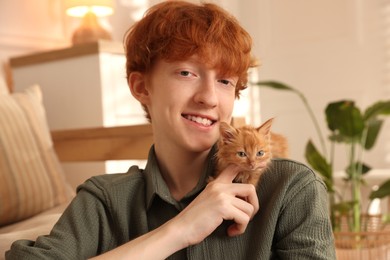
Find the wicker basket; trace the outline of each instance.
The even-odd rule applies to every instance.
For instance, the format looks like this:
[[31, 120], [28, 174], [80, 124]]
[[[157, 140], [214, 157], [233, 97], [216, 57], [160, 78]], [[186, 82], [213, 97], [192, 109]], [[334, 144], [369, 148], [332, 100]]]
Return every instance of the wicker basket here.
[[381, 215], [376, 215], [374, 216], [362, 216], [361, 222], [362, 232], [349, 232], [348, 218], [340, 218], [340, 231], [334, 232], [337, 255], [337, 259], [350, 259], [357, 260], [361, 259], [368, 260], [390, 260], [390, 225], [383, 225]]

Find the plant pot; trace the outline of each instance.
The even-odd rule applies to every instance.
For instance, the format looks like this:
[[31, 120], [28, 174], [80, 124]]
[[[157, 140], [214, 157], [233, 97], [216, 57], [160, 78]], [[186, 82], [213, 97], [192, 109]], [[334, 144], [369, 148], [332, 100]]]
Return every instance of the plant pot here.
[[381, 215], [377, 215], [373, 216], [362, 216], [361, 225], [363, 231], [359, 232], [350, 232], [348, 229], [348, 218], [342, 218], [340, 224], [340, 231], [334, 231], [336, 251], [337, 259], [343, 260], [350, 259], [357, 260], [361, 259], [368, 260], [385, 260], [390, 259], [390, 229], [389, 225], [383, 225], [381, 219], [382, 219]]

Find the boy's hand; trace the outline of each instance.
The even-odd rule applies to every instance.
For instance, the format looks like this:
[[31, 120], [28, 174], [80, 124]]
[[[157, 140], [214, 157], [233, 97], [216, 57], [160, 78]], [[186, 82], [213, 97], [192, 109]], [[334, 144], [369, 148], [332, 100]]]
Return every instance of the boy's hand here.
[[[254, 186], [250, 184], [244, 184], [232, 183], [238, 172], [237, 166], [229, 166], [214, 180], [208, 184], [204, 190], [176, 217], [173, 220], [184, 236], [185, 246], [196, 244], [202, 241], [208, 236], [225, 220], [233, 220], [235, 223], [229, 227], [227, 231], [229, 236], [233, 236], [243, 234], [249, 222], [259, 209], [258, 197]], [[246, 200], [240, 199], [245, 197]]]

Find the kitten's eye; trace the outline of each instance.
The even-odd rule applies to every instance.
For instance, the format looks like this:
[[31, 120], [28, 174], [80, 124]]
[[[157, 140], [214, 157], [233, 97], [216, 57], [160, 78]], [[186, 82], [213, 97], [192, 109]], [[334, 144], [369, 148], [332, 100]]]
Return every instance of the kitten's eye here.
[[240, 157], [246, 157], [246, 153], [241, 151], [236, 153], [238, 154], [237, 155]]
[[263, 156], [264, 156], [265, 152], [262, 150], [261, 150], [257, 152], [256, 156], [260, 157]]

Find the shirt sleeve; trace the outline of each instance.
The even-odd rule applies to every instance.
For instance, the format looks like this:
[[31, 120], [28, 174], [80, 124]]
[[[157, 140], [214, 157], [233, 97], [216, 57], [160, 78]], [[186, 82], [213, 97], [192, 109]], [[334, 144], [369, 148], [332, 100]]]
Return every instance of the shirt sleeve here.
[[53, 228], [49, 235], [38, 237], [36, 241], [24, 240], [19, 240], [13, 243], [10, 250], [5, 254], [6, 260], [21, 259], [85, 259], [92, 256], [97, 255], [99, 251], [103, 250], [110, 244], [109, 237], [104, 235], [110, 227], [110, 218], [108, 206], [105, 202], [104, 192], [102, 191], [91, 182], [87, 182], [81, 186], [77, 195], [70, 204]]
[[[277, 259], [298, 259], [302, 260], [307, 259], [336, 259], [333, 236], [329, 215], [327, 190], [323, 182], [313, 173], [307, 174], [306, 170], [305, 177], [300, 179], [290, 187], [285, 196], [284, 207], [280, 213], [277, 229], [275, 235], [276, 238], [274, 251], [277, 255]], [[296, 174], [302, 177], [302, 174]]]

